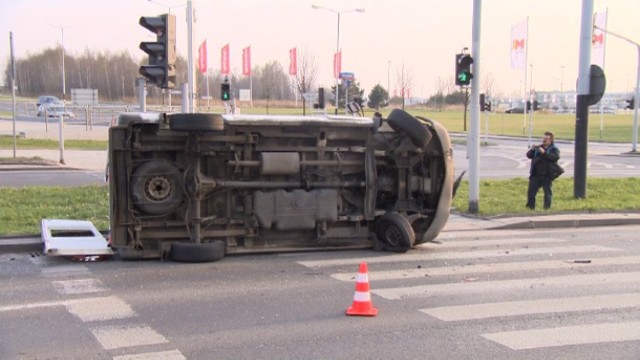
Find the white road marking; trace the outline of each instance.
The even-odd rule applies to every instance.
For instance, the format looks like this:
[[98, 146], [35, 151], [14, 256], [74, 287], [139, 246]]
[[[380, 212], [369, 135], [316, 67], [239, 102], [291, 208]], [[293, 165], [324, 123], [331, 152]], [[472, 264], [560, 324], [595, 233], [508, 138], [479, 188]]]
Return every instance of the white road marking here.
[[458, 321], [490, 318], [523, 315], [568, 312], [617, 309], [640, 307], [640, 293], [630, 293], [626, 294], [616, 294], [535, 300], [525, 301], [501, 302], [440, 307], [424, 309], [420, 309], [420, 311], [444, 321]]
[[180, 351], [176, 350], [171, 351], [155, 352], [144, 353], [138, 354], [124, 355], [113, 357], [113, 360], [185, 360], [187, 359]]
[[85, 277], [91, 274], [90, 270], [84, 265], [66, 265], [62, 266], [48, 267], [41, 270], [42, 275], [48, 278], [65, 277], [78, 277], [83, 276]]
[[65, 304], [69, 312], [79, 318], [84, 322], [97, 321], [103, 321], [128, 318], [136, 316], [136, 314], [128, 304], [116, 296], [112, 296], [108, 297], [81, 299], [66, 302]]
[[547, 289], [591, 285], [607, 285], [631, 283], [636, 283], [640, 282], [640, 272], [620, 272], [614, 273], [587, 274], [510, 280], [451, 283], [396, 288], [376, 289], [371, 292], [386, 299], [395, 300], [407, 298], [416, 298], [445, 295], [454, 295], [503, 292], [512, 291], [530, 291], [533, 289]]
[[108, 290], [101, 281], [97, 279], [80, 279], [76, 280], [53, 281], [52, 283], [55, 289], [62, 294], [81, 294], [101, 292]]
[[564, 242], [567, 240], [552, 238], [506, 238], [502, 239], [490, 239], [486, 240], [482, 239], [474, 240], [449, 240], [438, 244], [430, 243], [418, 245], [423, 248], [433, 248], [440, 249], [447, 248], [480, 247], [521, 245], [545, 243], [559, 243]]
[[63, 306], [67, 303], [64, 301], [54, 301], [52, 302], [44, 302], [25, 304], [15, 305], [11, 305], [0, 307], [0, 312], [18, 311], [25, 310], [41, 308], [45, 308], [59, 306]]
[[65, 306], [70, 313], [78, 317], [83, 321], [102, 321], [106, 320], [128, 318], [136, 315], [129, 305], [114, 295], [109, 297], [100, 297], [76, 299], [58, 301], [42, 302], [12, 305], [0, 307], [0, 312], [20, 311], [24, 310], [55, 307], [60, 306]]
[[104, 349], [108, 350], [129, 347], [168, 343], [167, 339], [148, 326], [110, 326], [108, 327], [92, 328], [91, 331], [95, 337]]
[[478, 251], [474, 250], [466, 252], [432, 252], [428, 250], [416, 251], [412, 251], [406, 254], [385, 254], [377, 256], [352, 258], [318, 260], [298, 261], [298, 264], [311, 268], [315, 268], [348, 265], [357, 265], [362, 262], [366, 262], [370, 264], [377, 263], [384, 263], [437, 260], [452, 259], [495, 258], [506, 257], [536, 255], [546, 254], [552, 256], [555, 254], [574, 254], [621, 251], [622, 250], [609, 247], [590, 245], [584, 246], [549, 247], [537, 248], [498, 249]]
[[[461, 275], [525, 271], [538, 270], [570, 269], [577, 267], [591, 267], [598, 266], [619, 265], [640, 264], [640, 256], [627, 256], [625, 257], [616, 257], [590, 258], [588, 263], [583, 263], [564, 260], [552, 260], [521, 262], [493, 263], [466, 265], [442, 267], [434, 267], [414, 268], [398, 270], [378, 271], [368, 271], [369, 279], [373, 281], [400, 279], [406, 279], [436, 276]], [[330, 276], [341, 281], [345, 281], [350, 282], [355, 280], [354, 273], [335, 273]]]
[[609, 323], [539, 329], [503, 332], [483, 334], [485, 338], [515, 350], [533, 349], [540, 348], [574, 345], [625, 341], [640, 340], [640, 322], [624, 322], [622, 323]]

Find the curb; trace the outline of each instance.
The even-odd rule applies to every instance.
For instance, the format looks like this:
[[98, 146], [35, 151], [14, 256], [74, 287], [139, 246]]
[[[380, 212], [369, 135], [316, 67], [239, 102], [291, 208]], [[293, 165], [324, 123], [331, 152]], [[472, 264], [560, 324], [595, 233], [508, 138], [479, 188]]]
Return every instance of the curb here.
[[640, 225], [640, 219], [632, 218], [617, 218], [613, 219], [585, 219], [563, 220], [535, 220], [523, 221], [510, 224], [507, 224], [490, 227], [490, 229], [501, 230], [526, 229], [566, 228], [594, 227], [603, 226], [639, 225]]
[[16, 238], [0, 239], [0, 254], [7, 253], [30, 253], [34, 252], [43, 253], [44, 244], [40, 238], [25, 237], [23, 238]]
[[[454, 232], [477, 231], [482, 229], [489, 230], [506, 230], [539, 229], [574, 228], [609, 226], [636, 225], [640, 225], [640, 218], [629, 218], [617, 217], [619, 218], [597, 219], [574, 219], [552, 220], [524, 220], [506, 224], [491, 224], [491, 220], [478, 218], [473, 222], [484, 222], [487, 226], [457, 229], [453, 228], [444, 231], [441, 233]], [[43, 246], [42, 239], [36, 235], [20, 235], [12, 237], [0, 237], [0, 254], [7, 253], [20, 253], [43, 252]], [[101, 231], [102, 235], [106, 235], [109, 231]]]
[[84, 170], [78, 168], [63, 166], [39, 165], [31, 165], [31, 166], [23, 164], [0, 164], [0, 172], [7, 171], [18, 171], [22, 172], [35, 171], [73, 171]]

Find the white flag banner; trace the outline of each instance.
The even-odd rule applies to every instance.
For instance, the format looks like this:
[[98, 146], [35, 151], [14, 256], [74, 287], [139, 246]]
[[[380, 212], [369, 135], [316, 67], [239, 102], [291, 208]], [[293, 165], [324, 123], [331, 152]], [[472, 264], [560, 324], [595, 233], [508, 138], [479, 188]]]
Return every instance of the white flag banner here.
[[528, 45], [527, 43], [528, 19], [522, 22], [513, 26], [512, 25], [511, 38], [511, 46], [510, 50], [511, 62], [511, 69], [521, 70], [526, 68], [526, 50]]
[[594, 27], [592, 37], [592, 46], [591, 57], [592, 63], [601, 66], [599, 67], [604, 67], [605, 53], [605, 45], [606, 37], [604, 32], [600, 29], [607, 29], [607, 12], [606, 10], [603, 12], [594, 14]]

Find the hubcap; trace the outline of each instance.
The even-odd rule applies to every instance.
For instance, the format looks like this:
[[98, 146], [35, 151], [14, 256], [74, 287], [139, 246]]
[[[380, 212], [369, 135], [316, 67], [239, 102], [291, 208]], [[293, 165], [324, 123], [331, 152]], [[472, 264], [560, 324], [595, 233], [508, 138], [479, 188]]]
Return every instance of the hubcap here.
[[165, 176], [154, 176], [148, 180], [145, 187], [146, 191], [145, 193], [148, 199], [152, 201], [162, 201], [166, 199], [170, 196], [172, 188], [171, 187], [171, 183], [169, 178]]

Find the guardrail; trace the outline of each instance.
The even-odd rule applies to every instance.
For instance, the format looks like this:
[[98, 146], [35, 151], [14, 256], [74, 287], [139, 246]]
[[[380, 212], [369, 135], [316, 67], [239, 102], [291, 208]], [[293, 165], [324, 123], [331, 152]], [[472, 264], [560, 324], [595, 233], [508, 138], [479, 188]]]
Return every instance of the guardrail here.
[[[87, 131], [92, 130], [95, 124], [108, 125], [112, 119], [122, 113], [133, 112], [140, 110], [137, 105], [110, 105], [88, 106], [81, 106], [69, 105], [64, 107], [65, 111], [69, 112], [70, 116], [65, 116], [66, 123], [71, 121], [83, 123]], [[37, 104], [33, 102], [18, 102], [16, 108], [18, 117], [35, 118], [43, 118], [45, 125], [45, 129], [48, 130], [50, 120], [58, 118], [50, 115], [46, 108], [44, 113], [39, 113]], [[171, 106], [153, 105], [147, 107], [147, 111], [170, 112], [179, 110], [180, 106]]]

